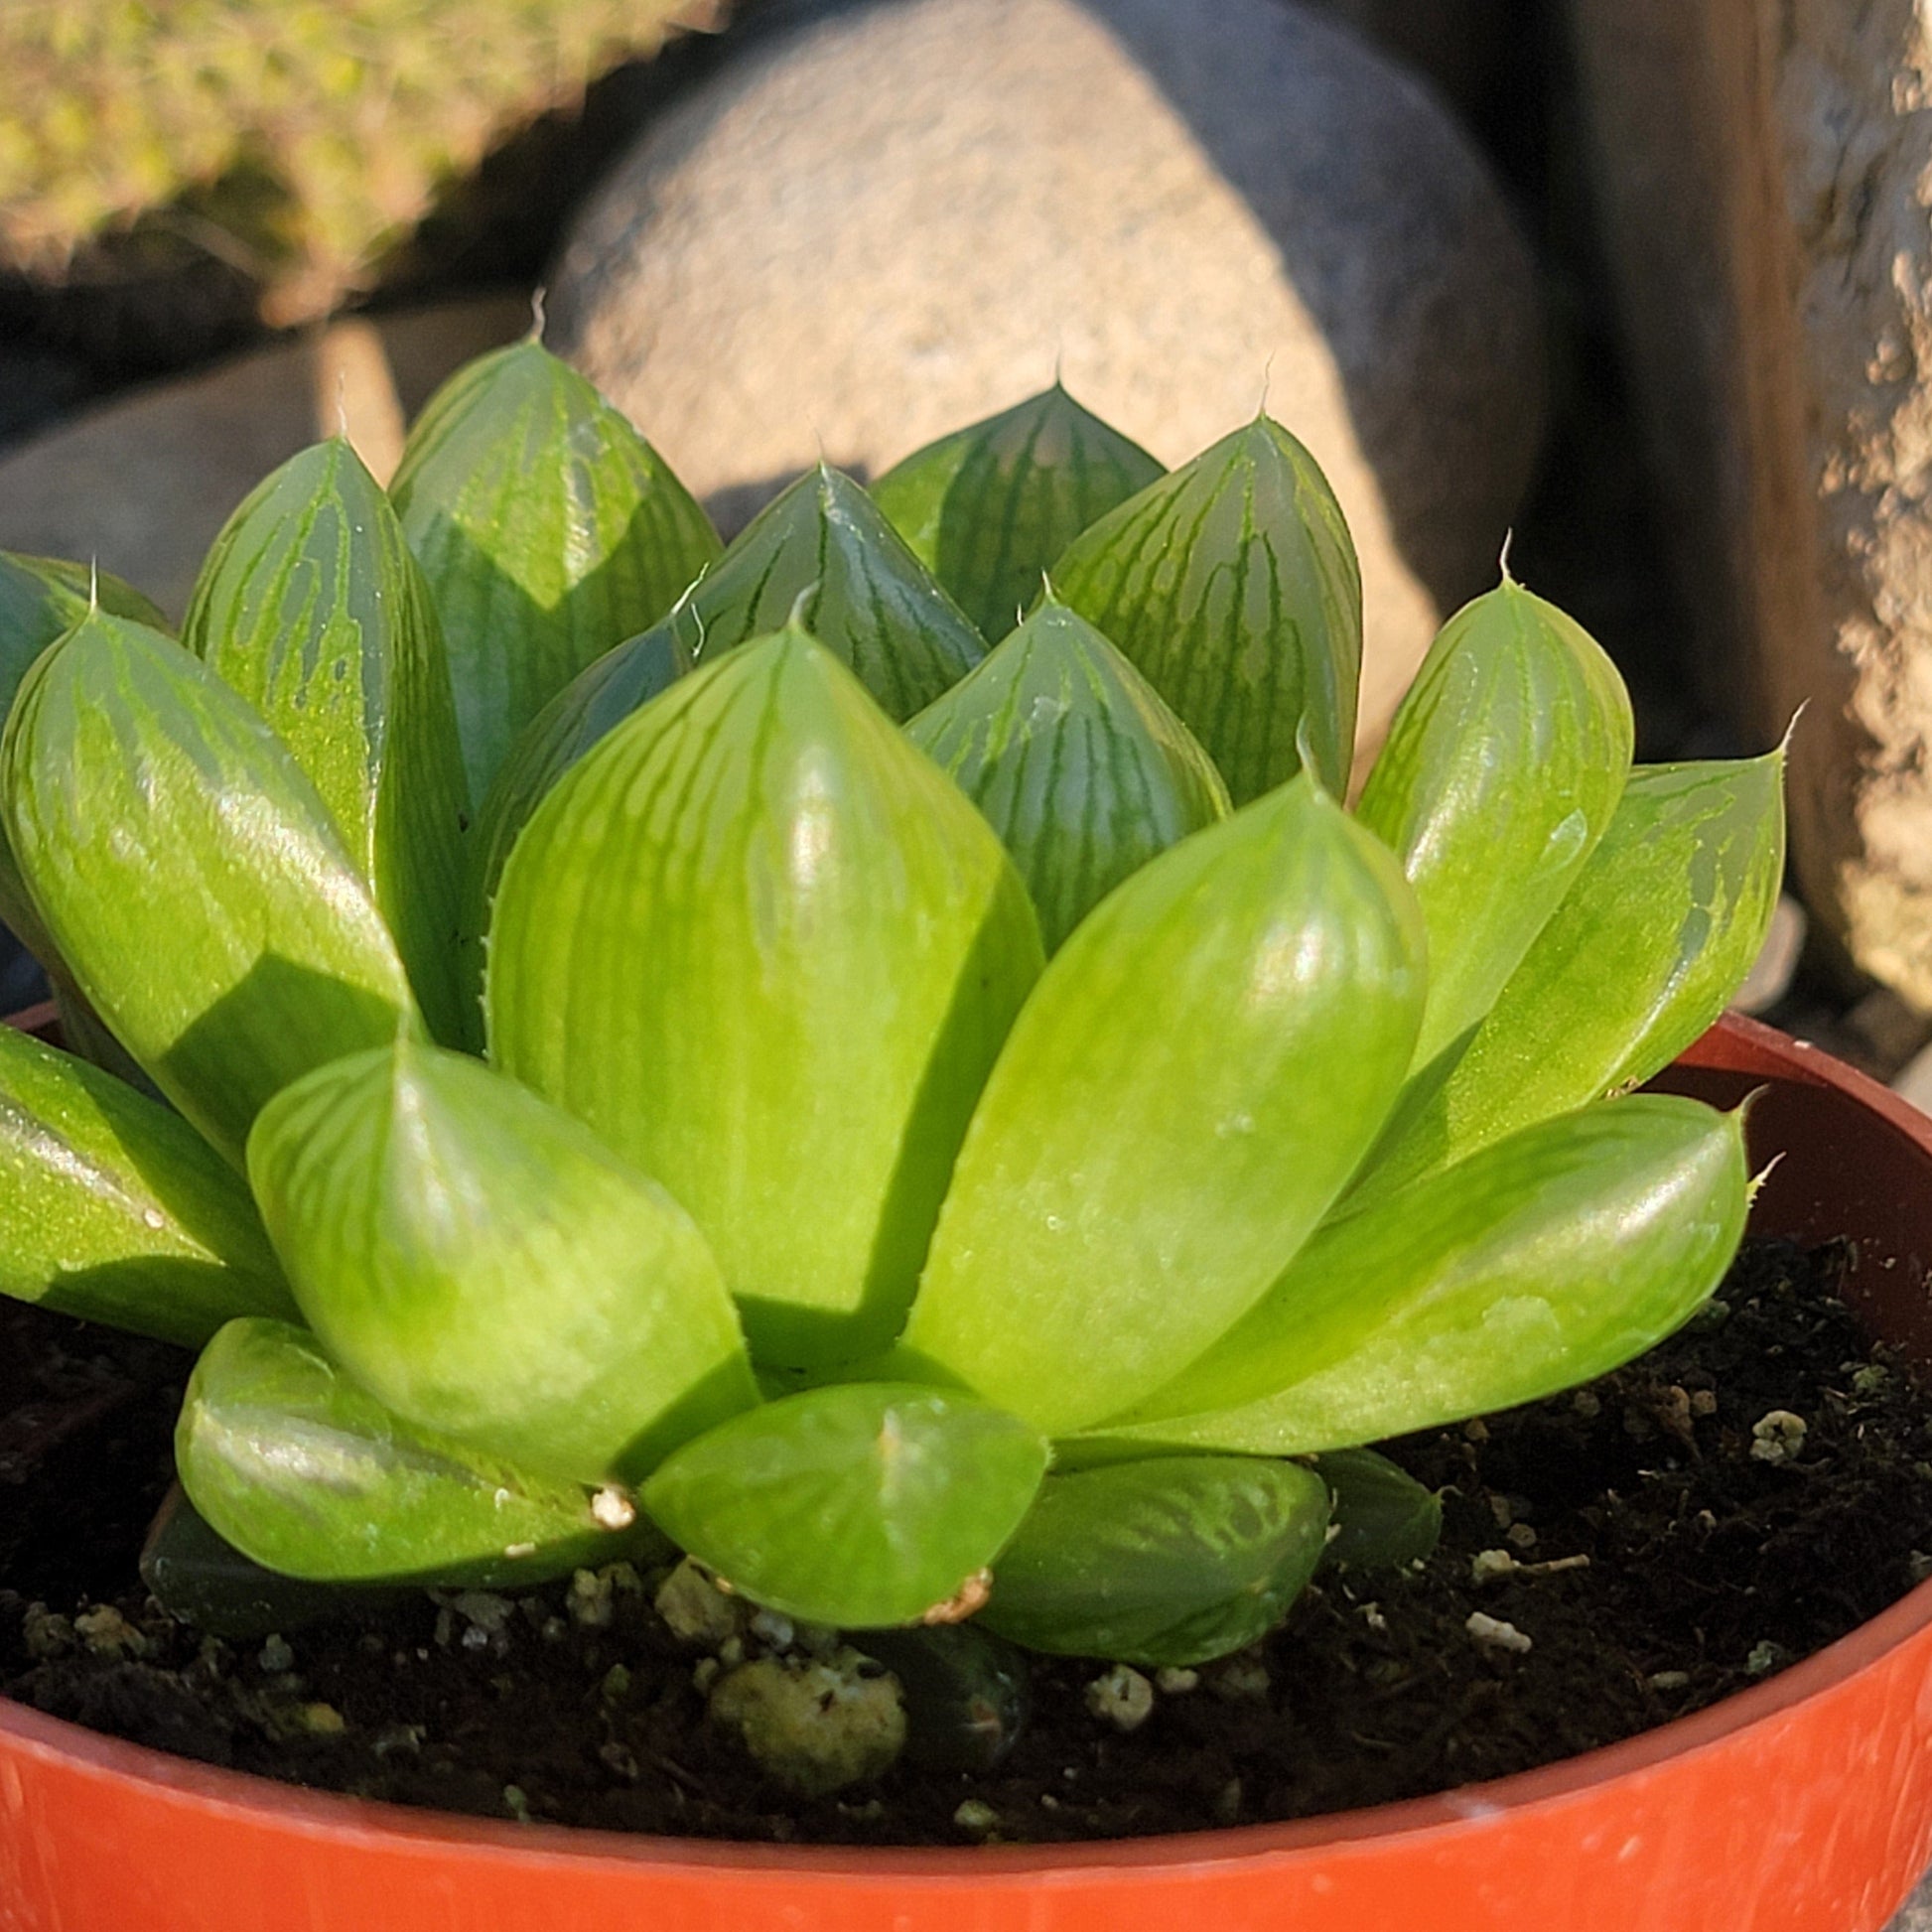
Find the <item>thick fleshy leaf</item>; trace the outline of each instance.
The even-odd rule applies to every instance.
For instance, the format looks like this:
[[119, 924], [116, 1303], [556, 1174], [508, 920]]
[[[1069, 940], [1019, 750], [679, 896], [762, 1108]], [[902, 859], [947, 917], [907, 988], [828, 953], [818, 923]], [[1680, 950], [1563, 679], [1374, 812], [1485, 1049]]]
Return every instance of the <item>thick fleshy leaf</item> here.
[[1092, 626], [1058, 602], [1047, 602], [958, 684], [906, 725], [906, 735], [941, 765], [980, 808], [1012, 854], [1039, 913], [1043, 943], [1050, 952], [1112, 888], [1162, 850], [1228, 813], [1227, 789], [1199, 744], [1127, 660]]
[[888, 722], [849, 672], [805, 634], [791, 630], [703, 666], [617, 730], [550, 792], [514, 848], [494, 903], [486, 996], [491, 1053], [504, 1069], [577, 1115], [686, 1205], [718, 1254], [760, 1362], [803, 1367], [855, 1358], [887, 1343], [907, 1307], [964, 1125], [1009, 1026], [1040, 967], [1036, 921], [1011, 861], [973, 805]]
[[255, 707], [315, 785], [403, 955], [419, 1003], [439, 1038], [458, 1037], [455, 954], [461, 838], [467, 789], [446, 655], [435, 609], [388, 499], [345, 440], [338, 439], [301, 451], [266, 479], [230, 516], [203, 567], [183, 625], [183, 642]]
[[483, 937], [502, 869], [525, 823], [555, 783], [611, 731], [690, 669], [689, 656], [668, 625], [661, 624], [606, 653], [557, 694], [520, 734], [495, 778], [470, 837], [459, 924], [459, 974], [465, 1025], [465, 1043], [480, 1048], [483, 1035]]
[[249, 1179], [304, 1315], [330, 1352], [371, 1394], [404, 1420], [499, 1454], [527, 1469], [589, 1481], [640, 1479], [671, 1448], [758, 1400], [734, 1310], [712, 1255], [687, 1214], [659, 1185], [627, 1168], [579, 1122], [467, 1056], [409, 1043], [334, 1062], [280, 1094], [259, 1116], [249, 1144]]
[[143, 626], [95, 613], [33, 667], [8, 722], [1, 778], [6, 826], [34, 901], [80, 989], [163, 1093], [236, 1166], [255, 1113], [275, 1092], [317, 1065], [421, 1026], [395, 945], [315, 788], [248, 704], [184, 648]]
[[981, 1619], [1002, 1634], [1035, 1650], [1179, 1668], [1212, 1660], [1252, 1643], [1279, 1625], [1321, 1560], [1330, 1507], [1328, 1488], [1314, 1472], [1298, 1464], [1244, 1456], [1182, 1455], [1127, 1462], [1047, 1477], [1035, 1504], [996, 1564], [992, 1597]]
[[822, 465], [785, 489], [746, 528], [673, 616], [673, 629], [699, 662], [708, 662], [746, 641], [780, 629], [795, 614], [825, 647], [849, 667], [892, 718], [901, 722], [929, 704], [982, 659], [986, 645], [975, 627], [902, 541], [864, 489], [849, 477]]
[[1019, 1421], [969, 1396], [913, 1385], [860, 1382], [808, 1391], [737, 1417], [674, 1452], [644, 1486], [641, 1499], [650, 1516], [673, 1541], [752, 1600], [792, 1615], [848, 1628], [910, 1623], [932, 1613], [964, 1615], [972, 1606], [973, 1585], [1027, 1514], [1047, 1464], [1047, 1445]]
[[1333, 494], [1312, 456], [1286, 431], [1263, 415], [1118, 507], [1076, 539], [1050, 572], [1058, 593], [1123, 650], [1200, 740], [1225, 777], [1237, 806], [1295, 775], [1304, 742], [1324, 785], [1340, 796], [1350, 768], [1362, 646], [1361, 584], [1353, 547]]
[[1423, 1066], [1481, 1020], [1567, 892], [1611, 818], [1629, 772], [1634, 728], [1628, 696], [1613, 663], [1576, 621], [1506, 578], [1497, 589], [1463, 607], [1441, 631], [1399, 710], [1357, 807], [1357, 817], [1396, 852], [1424, 909], [1429, 932], [1430, 992], [1416, 1062]]
[[579, 1484], [540, 1477], [394, 1417], [332, 1363], [313, 1334], [281, 1321], [253, 1318], [230, 1322], [207, 1344], [190, 1380], [174, 1440], [180, 1481], [199, 1512], [224, 1541], [266, 1568], [287, 1576], [336, 1583], [439, 1583], [510, 1587], [664, 1549], [661, 1537], [619, 1491], [594, 1496]]
[[1310, 1458], [1331, 1494], [1333, 1525], [1324, 1554], [1323, 1563], [1338, 1569], [1359, 1572], [1408, 1566], [1429, 1557], [1440, 1540], [1443, 1512], [1438, 1496], [1387, 1457], [1364, 1448], [1337, 1449]]
[[[114, 577], [64, 561], [0, 551], [0, 722], [4, 720], [31, 665], [47, 647], [83, 619], [95, 604], [111, 616], [123, 617], [165, 632], [168, 621], [147, 599]], [[0, 919], [44, 966], [53, 968], [58, 958], [23, 884], [4, 829], [0, 827]]]
[[1109, 1440], [1288, 1454], [1348, 1447], [1537, 1399], [1608, 1371], [1674, 1331], [1721, 1281], [1742, 1234], [1749, 1192], [1741, 1119], [1672, 1095], [1633, 1095], [1531, 1127], [1371, 1210], [1323, 1228], [1246, 1318], [1164, 1389], [1097, 1434]]
[[480, 801], [518, 732], [556, 691], [603, 653], [657, 621], [720, 550], [704, 512], [642, 437], [582, 376], [530, 340], [467, 364], [434, 395], [412, 429], [390, 492], [410, 543], [425, 570], [445, 631], [471, 800]]
[[251, 1313], [294, 1315], [293, 1303], [247, 1192], [232, 1172], [179, 1116], [84, 1062], [8, 1028], [0, 1028], [0, 1223], [8, 1232], [0, 1251], [0, 1292], [68, 1313], [200, 1347], [230, 1317]]
[[887, 1667], [899, 1682], [906, 1722], [905, 1759], [923, 1770], [944, 1773], [990, 1771], [1006, 1760], [1024, 1730], [1032, 1711], [1032, 1675], [1028, 1660], [1020, 1650], [974, 1621], [868, 1631], [863, 1651]]
[[1248, 1310], [1316, 1224], [1377, 1133], [1408, 1066], [1425, 995], [1421, 914], [1391, 856], [1306, 776], [1162, 854], [1102, 902], [1053, 958], [1017, 1022], [966, 1136], [905, 1337], [906, 1348], [1052, 1435], [1108, 1416], [1155, 1389]]
[[1520, 1128], [1648, 1079], [1715, 1022], [1758, 955], [1776, 902], [1784, 862], [1783, 753], [1754, 759], [1637, 767], [1600, 842], [1458, 1059], [1450, 1054], [1413, 1081], [1343, 1208], [1351, 1213]]
[[935, 441], [905, 458], [871, 485], [871, 495], [904, 539], [990, 641], [1005, 637], [1037, 596], [1042, 576], [1083, 530], [1165, 474], [1161, 463], [1079, 404], [1056, 382], [1052, 387], [1001, 413]]

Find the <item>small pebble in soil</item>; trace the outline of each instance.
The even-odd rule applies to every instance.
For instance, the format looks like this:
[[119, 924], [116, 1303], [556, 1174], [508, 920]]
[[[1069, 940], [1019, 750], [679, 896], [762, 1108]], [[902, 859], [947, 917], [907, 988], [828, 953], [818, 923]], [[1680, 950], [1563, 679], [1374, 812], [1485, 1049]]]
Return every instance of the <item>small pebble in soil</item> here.
[[604, 1573], [581, 1569], [573, 1574], [568, 1594], [569, 1612], [573, 1621], [583, 1628], [604, 1629], [611, 1625], [614, 1613], [614, 1588], [611, 1579]]
[[1200, 1680], [1198, 1671], [1190, 1668], [1170, 1666], [1160, 1669], [1155, 1676], [1156, 1689], [1164, 1696], [1181, 1696], [1192, 1692], [1198, 1687]]
[[1790, 1659], [1783, 1646], [1771, 1640], [1762, 1640], [1753, 1646], [1745, 1659], [1744, 1668], [1746, 1674], [1754, 1677], [1767, 1675], [1783, 1667]]
[[1803, 1418], [1788, 1410], [1775, 1409], [1768, 1412], [1753, 1424], [1751, 1433], [1753, 1439], [1750, 1453], [1753, 1459], [1775, 1465], [1796, 1461], [1803, 1452], [1809, 1427]]
[[953, 1823], [960, 1829], [976, 1836], [983, 1837], [995, 1831], [1000, 1823], [999, 1814], [994, 1807], [981, 1800], [969, 1799], [960, 1803], [953, 1814]]
[[1272, 1681], [1268, 1666], [1259, 1656], [1249, 1652], [1229, 1658], [1211, 1671], [1206, 1680], [1212, 1693], [1223, 1702], [1235, 1704], [1266, 1704]]
[[820, 1661], [767, 1655], [743, 1664], [720, 1677], [711, 1689], [707, 1707], [714, 1724], [738, 1736], [753, 1759], [776, 1781], [806, 1796], [821, 1796], [882, 1775], [897, 1758], [905, 1742], [906, 1721], [897, 1680], [856, 1651], [847, 1647]]
[[264, 1641], [259, 1652], [257, 1661], [262, 1672], [271, 1676], [283, 1674], [291, 1670], [294, 1664], [294, 1653], [291, 1647], [279, 1633], [273, 1633]]
[[685, 1643], [714, 1650], [738, 1631], [744, 1613], [741, 1601], [718, 1590], [706, 1570], [687, 1557], [675, 1566], [658, 1588], [652, 1605], [673, 1636]]
[[1681, 1691], [1691, 1683], [1690, 1673], [1680, 1670], [1665, 1670], [1650, 1674], [1645, 1681], [1651, 1690], [1663, 1693]]
[[1482, 1648], [1514, 1654], [1527, 1653], [1533, 1648], [1533, 1639], [1507, 1620], [1500, 1619], [1476, 1610], [1466, 1617], [1464, 1626], [1471, 1638]]
[[1137, 1729], [1153, 1712], [1155, 1701], [1155, 1689], [1149, 1679], [1131, 1666], [1118, 1665], [1087, 1684], [1084, 1701], [1089, 1712], [1125, 1733]]

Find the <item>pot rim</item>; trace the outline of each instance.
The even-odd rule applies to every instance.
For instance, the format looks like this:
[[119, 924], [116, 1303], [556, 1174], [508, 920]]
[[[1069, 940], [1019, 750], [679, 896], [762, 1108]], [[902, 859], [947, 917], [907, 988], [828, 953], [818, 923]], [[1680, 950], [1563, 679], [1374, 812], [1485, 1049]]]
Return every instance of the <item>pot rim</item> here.
[[[1855, 1630], [1764, 1682], [1615, 1743], [1505, 1777], [1379, 1806], [1285, 1821], [1135, 1839], [1025, 1846], [897, 1847], [783, 1846], [750, 1841], [686, 1839], [539, 1823], [525, 1825], [309, 1790], [112, 1738], [0, 1697], [0, 1740], [39, 1758], [68, 1761], [95, 1778], [146, 1784], [217, 1813], [273, 1815], [283, 1827], [308, 1838], [465, 1845], [483, 1854], [688, 1870], [728, 1868], [780, 1881], [789, 1877], [955, 1881], [1272, 1862], [1375, 1840], [1456, 1832], [1504, 1814], [1562, 1801], [1705, 1750], [1842, 1686], [1932, 1624], [1932, 1582], [1928, 1580]], [[1877, 1082], [1806, 1042], [1743, 1016], [1726, 1013], [1680, 1063], [1724, 1067], [1732, 1047], [1778, 1059], [1783, 1081], [1837, 1090], [1879, 1116], [1932, 1159], [1932, 1120]], [[15, 1016], [8, 1023], [29, 1030], [57, 1017], [51, 1004]]]

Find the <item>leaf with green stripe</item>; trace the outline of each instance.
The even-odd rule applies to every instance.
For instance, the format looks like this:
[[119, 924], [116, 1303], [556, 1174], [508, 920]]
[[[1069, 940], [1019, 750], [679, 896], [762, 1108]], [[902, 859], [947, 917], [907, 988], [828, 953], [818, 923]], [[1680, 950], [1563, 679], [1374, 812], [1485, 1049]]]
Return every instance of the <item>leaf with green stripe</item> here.
[[1202, 1664], [1253, 1643], [1281, 1624], [1321, 1560], [1330, 1512], [1329, 1492], [1319, 1476], [1299, 1464], [1242, 1456], [1179, 1455], [1047, 1476], [1030, 1513], [996, 1562], [992, 1596], [981, 1618], [993, 1630], [1035, 1650], [1162, 1667]]
[[796, 614], [819, 642], [848, 666], [893, 719], [900, 723], [941, 695], [985, 655], [985, 643], [975, 627], [907, 547], [860, 485], [847, 476], [822, 465], [790, 485], [751, 523], [673, 616], [673, 627], [699, 663], [708, 662], [749, 639], [776, 632]]
[[673, 1541], [754, 1601], [813, 1621], [850, 1629], [910, 1623], [935, 1610], [964, 1613], [977, 1581], [1025, 1516], [1047, 1465], [1047, 1445], [1023, 1424], [971, 1396], [895, 1383], [854, 1383], [811, 1390], [739, 1416], [668, 1457], [640, 1492], [646, 1511]]
[[1357, 806], [1357, 817], [1396, 852], [1424, 909], [1429, 931], [1430, 993], [1416, 1063], [1422, 1067], [1483, 1018], [1539, 931], [1562, 900], [1611, 818], [1628, 775], [1634, 734], [1628, 695], [1612, 662], [1575, 621], [1506, 578], [1498, 588], [1466, 606], [1444, 626], [1400, 707]]
[[9, 1232], [0, 1250], [0, 1293], [68, 1313], [198, 1347], [237, 1314], [295, 1315], [295, 1308], [250, 1197], [235, 1174], [178, 1115], [96, 1068], [9, 1028], [0, 1028], [0, 1222]]
[[1333, 493], [1311, 454], [1287, 432], [1264, 415], [1119, 506], [1074, 541], [1050, 572], [1059, 595], [1122, 649], [1205, 746], [1239, 806], [1295, 775], [1304, 742], [1326, 788], [1342, 796], [1351, 764], [1362, 647], [1361, 582], [1354, 550]]
[[54, 940], [84, 994], [164, 1094], [237, 1167], [254, 1114], [280, 1088], [321, 1063], [421, 1026], [397, 949], [315, 788], [248, 703], [179, 644], [143, 626], [96, 612], [38, 661], [20, 690], [0, 756], [0, 807], [24, 877]]
[[917, 556], [953, 596], [987, 640], [1004, 638], [1038, 595], [1041, 578], [1083, 529], [1164, 475], [1161, 463], [1072, 399], [1056, 381], [1051, 388], [990, 418], [937, 440], [904, 459], [871, 485], [872, 496]]
[[946, 770], [981, 809], [1014, 857], [1039, 913], [1043, 943], [1051, 952], [1107, 893], [1163, 849], [1228, 814], [1227, 790], [1204, 751], [1127, 660], [1095, 628], [1056, 601], [1048, 601], [958, 684], [906, 725], [907, 737]]
[[1343, 1208], [1351, 1212], [1535, 1121], [1646, 1081], [1716, 1022], [1764, 944], [1784, 864], [1783, 750], [1757, 759], [1706, 761], [1635, 768], [1609, 825], [1561, 905], [1544, 926], [1459, 1058], [1449, 1057], [1415, 1079]]
[[251, 1560], [284, 1576], [344, 1584], [418, 1582], [501, 1588], [522, 1587], [623, 1559], [646, 1562], [666, 1555], [661, 1535], [616, 1491], [605, 1497], [600, 1515], [584, 1485], [541, 1477], [400, 1420], [360, 1389], [333, 1363], [313, 1335], [281, 1320], [243, 1319], [228, 1323], [207, 1346], [189, 1382], [175, 1436], [176, 1466], [189, 1499], [219, 1537]]
[[460, 851], [467, 791], [448, 667], [436, 612], [389, 501], [345, 440], [338, 438], [298, 453], [256, 487], [228, 520], [202, 568], [183, 626], [183, 642], [257, 709], [314, 783], [397, 942], [423, 1012], [439, 1038], [455, 1039], [460, 1032], [455, 971]]
[[621, 641], [657, 621], [720, 550], [705, 513], [646, 442], [589, 383], [532, 339], [467, 364], [430, 399], [410, 435], [390, 492], [408, 539], [428, 578], [446, 637], [471, 801], [480, 803], [518, 731], [578, 672]]
[[305, 1317], [332, 1356], [393, 1414], [536, 1471], [588, 1481], [640, 1479], [671, 1449], [758, 1399], [735, 1312], [712, 1255], [688, 1215], [660, 1186], [626, 1167], [579, 1122], [467, 1056], [408, 1043], [332, 1062], [284, 1091], [262, 1111], [249, 1140], [249, 1180]]
[[498, 883], [514, 843], [537, 806], [564, 774], [621, 722], [691, 669], [689, 655], [668, 624], [661, 624], [604, 654], [552, 699], [517, 739], [495, 778], [469, 839], [459, 920], [458, 967], [467, 1046], [481, 1047], [483, 939]]
[[1103, 900], [1053, 957], [1010, 1035], [962, 1147], [904, 1339], [904, 1363], [927, 1362], [1053, 1436], [1079, 1430], [1159, 1387], [1257, 1301], [1330, 1205], [1375, 1136], [1404, 1079], [1424, 1004], [1424, 944], [1419, 910], [1391, 855], [1306, 776], [1163, 853]]
[[1284, 1454], [1348, 1447], [1535, 1400], [1607, 1372], [1669, 1335], [1713, 1293], [1741, 1239], [1749, 1194], [1741, 1119], [1676, 1096], [1635, 1095], [1536, 1125], [1315, 1237], [1248, 1315], [1168, 1386], [1094, 1434], [1112, 1442]]
[[686, 1206], [718, 1254], [760, 1364], [801, 1367], [853, 1359], [890, 1342], [909, 1301], [960, 1137], [1001, 1041], [1041, 964], [1036, 920], [1010, 860], [977, 810], [888, 720], [833, 654], [793, 629], [706, 663], [618, 728], [552, 789], [514, 846], [494, 903], [485, 991], [490, 1054], [504, 1070], [577, 1115]]

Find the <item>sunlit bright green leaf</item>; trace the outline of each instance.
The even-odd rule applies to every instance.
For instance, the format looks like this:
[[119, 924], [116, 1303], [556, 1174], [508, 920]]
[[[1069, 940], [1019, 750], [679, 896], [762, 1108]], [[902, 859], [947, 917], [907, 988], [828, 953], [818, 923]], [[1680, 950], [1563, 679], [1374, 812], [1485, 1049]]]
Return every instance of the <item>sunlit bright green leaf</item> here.
[[408, 1043], [335, 1062], [281, 1093], [260, 1115], [249, 1143], [249, 1179], [309, 1325], [361, 1386], [403, 1419], [501, 1455], [527, 1469], [591, 1480], [638, 1480], [672, 1447], [757, 1400], [735, 1312], [711, 1254], [686, 1212], [659, 1186], [628, 1169], [576, 1120], [466, 1056]]
[[690, 669], [690, 658], [667, 624], [661, 624], [606, 653], [557, 694], [519, 735], [498, 771], [471, 835], [460, 909], [458, 970], [465, 1016], [466, 1045], [481, 1047], [483, 940], [497, 885], [515, 840], [537, 805], [557, 781], [612, 730]]
[[968, 1396], [909, 1385], [865, 1382], [808, 1391], [736, 1418], [676, 1451], [643, 1487], [643, 1506], [669, 1537], [748, 1597], [791, 1615], [845, 1627], [908, 1623], [956, 1598], [993, 1560], [1027, 1512], [1047, 1463], [1046, 1444], [1017, 1420]]
[[595, 658], [657, 621], [720, 549], [704, 512], [645, 441], [586, 380], [531, 340], [467, 364], [431, 398], [412, 430], [390, 492], [441, 614], [451, 666], [471, 799], [480, 802], [515, 736], [552, 695]]
[[467, 790], [448, 666], [435, 609], [388, 500], [346, 441], [337, 438], [302, 451], [267, 478], [229, 518], [203, 567], [183, 625], [183, 641], [258, 710], [317, 788], [401, 951], [419, 1002], [439, 1037], [458, 1037], [455, 963], [459, 854]]
[[0, 1292], [68, 1313], [199, 1346], [232, 1316], [249, 1313], [294, 1314], [294, 1306], [247, 1192], [231, 1171], [181, 1118], [96, 1068], [8, 1028], [0, 1028]]
[[1298, 1464], [1243, 1456], [1183, 1455], [1129, 1462], [1047, 1477], [1033, 1508], [996, 1564], [992, 1598], [982, 1618], [991, 1628], [1034, 1649], [1155, 1666], [1188, 1666], [1220, 1657], [1255, 1641], [1280, 1624], [1321, 1558], [1329, 1516], [1329, 1492], [1317, 1474]]
[[208, 1344], [190, 1379], [175, 1437], [176, 1465], [191, 1501], [220, 1537], [257, 1563], [288, 1576], [339, 1583], [428, 1582], [513, 1587], [664, 1548], [659, 1534], [615, 1491], [603, 1496], [601, 1516], [584, 1486], [539, 1477], [397, 1419], [336, 1368], [312, 1334], [279, 1320], [243, 1319], [229, 1323]]
[[718, 1254], [759, 1360], [801, 1366], [864, 1354], [888, 1342], [909, 1300], [956, 1149], [986, 1072], [1040, 964], [1036, 921], [1016, 872], [979, 812], [889, 721], [836, 659], [802, 633], [790, 630], [701, 667], [612, 733], [548, 794], [513, 850], [494, 905], [487, 988], [490, 1051], [504, 1069], [576, 1114], [686, 1205]]
[[1298, 771], [1302, 735], [1323, 783], [1340, 796], [1351, 762], [1362, 642], [1361, 586], [1354, 550], [1332, 492], [1311, 454], [1264, 415], [1118, 507], [1075, 540], [1050, 573], [1059, 594], [1124, 651], [1205, 746], [1241, 805]]
[[844, 474], [821, 466], [785, 489], [744, 531], [673, 616], [673, 628], [699, 662], [709, 662], [747, 640], [778, 630], [796, 613], [822, 644], [849, 667], [893, 719], [903, 721], [939, 696], [984, 656], [985, 645], [976, 628], [914, 556], [860, 485]]
[[1430, 995], [1416, 1060], [1420, 1067], [1482, 1018], [1573, 882], [1608, 823], [1628, 775], [1633, 730], [1629, 699], [1613, 663], [1574, 621], [1506, 578], [1500, 587], [1466, 606], [1443, 628], [1401, 706], [1358, 804], [1356, 816], [1396, 852], [1423, 906], [1429, 930]]
[[80, 988], [164, 1093], [237, 1166], [250, 1122], [268, 1097], [312, 1067], [419, 1026], [401, 959], [315, 789], [248, 704], [182, 647], [141, 625], [97, 614], [82, 622], [29, 674], [8, 724], [0, 782], [8, 834], [36, 904]]
[[1412, 1083], [1344, 1209], [1352, 1212], [1519, 1128], [1650, 1078], [1714, 1023], [1757, 957], [1775, 905], [1785, 859], [1781, 751], [1757, 759], [1637, 767], [1604, 836], [1458, 1059], [1451, 1055]]
[[1155, 854], [1228, 813], [1227, 789], [1199, 745], [1128, 661], [1086, 621], [1050, 600], [958, 684], [906, 725], [906, 733], [973, 798], [1013, 855], [1039, 913], [1044, 944], [1051, 951], [1106, 893]]
[[1337, 1569], [1359, 1572], [1408, 1566], [1428, 1557], [1440, 1541], [1443, 1511], [1439, 1497], [1387, 1457], [1365, 1448], [1335, 1449], [1309, 1459], [1329, 1490], [1332, 1500], [1333, 1526], [1322, 1561]]
[[966, 1137], [905, 1338], [907, 1348], [1052, 1435], [1093, 1423], [1158, 1387], [1250, 1307], [1317, 1223], [1377, 1132], [1408, 1065], [1425, 996], [1421, 915], [1389, 853], [1305, 776], [1160, 856], [1103, 901], [1054, 957], [1017, 1022]]
[[1672, 1332], [1716, 1288], [1740, 1241], [1748, 1198], [1742, 1120], [1680, 1097], [1638, 1094], [1536, 1125], [1374, 1208], [1322, 1229], [1242, 1322], [1172, 1382], [1098, 1435], [1119, 1440], [1279, 1454], [1345, 1447], [1537, 1399], [1608, 1371]]
[[989, 641], [1006, 636], [1038, 594], [1041, 577], [1081, 531], [1164, 474], [1155, 458], [1077, 403], [1056, 382], [1052, 387], [997, 415], [937, 440], [904, 459], [873, 483], [870, 493], [917, 556], [947, 589]]

